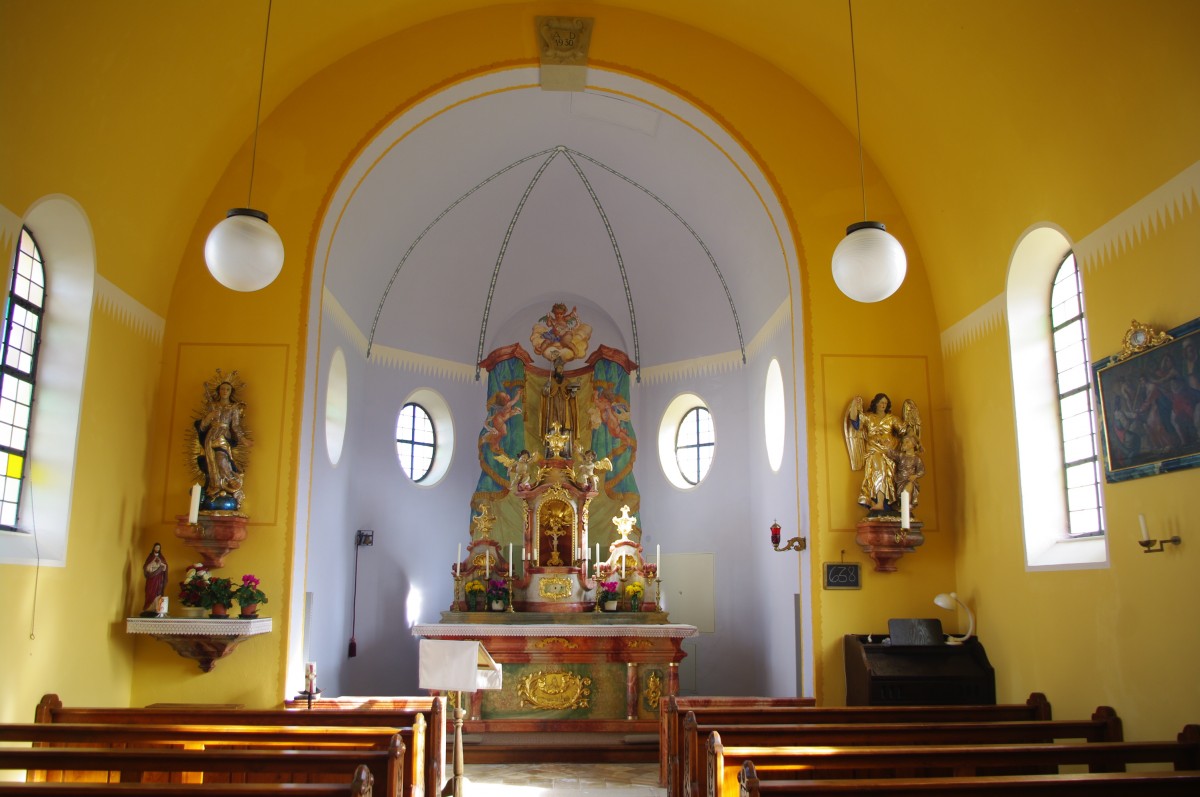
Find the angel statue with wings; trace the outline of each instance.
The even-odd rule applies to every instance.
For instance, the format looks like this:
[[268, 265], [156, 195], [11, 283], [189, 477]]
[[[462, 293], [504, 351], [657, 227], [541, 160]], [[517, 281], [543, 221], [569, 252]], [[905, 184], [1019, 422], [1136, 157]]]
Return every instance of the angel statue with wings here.
[[529, 489], [540, 481], [540, 469], [536, 462], [540, 460], [539, 456], [523, 449], [515, 460], [501, 453], [496, 455], [496, 459], [508, 470], [509, 486], [510, 490], [523, 489]]
[[[858, 502], [876, 513], [897, 506], [900, 492], [907, 488], [915, 495], [915, 476], [911, 468], [903, 468], [905, 483], [898, 483], [897, 465], [904, 452], [913, 457], [920, 451], [921, 420], [915, 403], [909, 398], [904, 401], [901, 419], [891, 413], [892, 402], [886, 394], [878, 392], [864, 412], [862, 396], [856, 396], [851, 400], [844, 417], [844, 435], [852, 470], [865, 470]], [[905, 440], [911, 441], [907, 446], [900, 445]]]
[[612, 471], [612, 461], [607, 457], [598, 460], [596, 454], [593, 450], [589, 449], [584, 452], [582, 457], [574, 466], [575, 483], [581, 488], [587, 490], [598, 490], [600, 483], [599, 471]]

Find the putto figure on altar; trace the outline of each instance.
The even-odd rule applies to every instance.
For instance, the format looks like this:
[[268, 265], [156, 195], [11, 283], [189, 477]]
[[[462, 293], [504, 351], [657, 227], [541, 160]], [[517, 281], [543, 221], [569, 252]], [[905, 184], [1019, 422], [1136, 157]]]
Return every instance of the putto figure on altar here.
[[564, 363], [583, 358], [588, 350], [592, 327], [578, 319], [577, 307], [568, 311], [565, 303], [560, 302], [553, 305], [550, 313], [542, 317], [534, 324], [530, 338], [535, 354], [543, 357], [552, 362], [560, 360]]
[[865, 470], [857, 502], [875, 513], [897, 508], [901, 492], [908, 490], [912, 500], [916, 495], [916, 480], [925, 472], [918, 455], [921, 451], [921, 419], [915, 403], [910, 398], [904, 401], [901, 418], [894, 415], [890, 398], [885, 393], [877, 393], [865, 410], [862, 396], [856, 396], [851, 400], [844, 417], [843, 430], [852, 470]]

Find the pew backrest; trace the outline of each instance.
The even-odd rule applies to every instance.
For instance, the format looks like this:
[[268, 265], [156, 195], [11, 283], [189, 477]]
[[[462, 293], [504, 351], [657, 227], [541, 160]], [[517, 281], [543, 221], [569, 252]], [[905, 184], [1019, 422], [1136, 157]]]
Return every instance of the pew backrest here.
[[1086, 766], [1090, 772], [1122, 772], [1131, 764], [1169, 765], [1176, 771], [1200, 770], [1200, 725], [1188, 725], [1175, 741], [973, 745], [910, 745], [842, 747], [731, 747], [724, 745], [718, 732], [710, 734], [707, 744], [706, 782], [702, 787], [707, 797], [727, 797], [738, 794], [738, 775], [744, 763], [752, 762], [767, 779], [778, 780], [919, 776], [924, 777], [968, 777], [997, 774], [1037, 774], [1060, 773], [1063, 766]]
[[[164, 725], [200, 724], [205, 725], [234, 725], [355, 726], [390, 727], [400, 730], [414, 725], [421, 715], [427, 738], [419, 745], [409, 741], [408, 750], [415, 755], [419, 749], [424, 755], [421, 765], [426, 793], [440, 793], [445, 778], [446, 722], [445, 698], [400, 699], [407, 707], [360, 707], [330, 708], [340, 702], [332, 699], [322, 710], [309, 710], [305, 708], [245, 709], [200, 704], [151, 707], [87, 707], [65, 706], [57, 694], [45, 694], [35, 709], [35, 722]], [[327, 701], [314, 701], [314, 706]]]
[[1007, 795], [1069, 797], [1193, 797], [1200, 792], [1200, 772], [1155, 771], [1151, 772], [1092, 773], [1052, 775], [1011, 775], [962, 778], [910, 778], [789, 781], [790, 780], [761, 780], [752, 762], [747, 762], [739, 775], [740, 797], [834, 797], [851, 794], [879, 797], [910, 797], [941, 794], [959, 797], [1003, 797]]
[[874, 724], [860, 723], [823, 723], [780, 725], [699, 725], [693, 712], [685, 714], [681, 731], [678, 776], [672, 797], [693, 797], [703, 792], [706, 779], [704, 746], [711, 732], [717, 731], [727, 746], [830, 746], [1033, 743], [1075, 739], [1090, 742], [1123, 741], [1121, 721], [1110, 707], [1099, 707], [1090, 720], [999, 721], [994, 722], [899, 722]]
[[810, 698], [692, 698], [673, 696], [663, 697], [660, 703], [660, 785], [666, 785], [671, 796], [677, 797], [682, 753], [680, 740], [682, 720], [688, 711], [695, 714], [699, 723], [717, 726], [724, 724], [775, 724], [939, 722], [990, 721], [1041, 721], [1052, 719], [1051, 705], [1044, 694], [1035, 692], [1024, 703], [964, 706], [886, 706], [816, 707]]
[[331, 797], [373, 797], [373, 777], [367, 765], [358, 765], [350, 782], [310, 783], [119, 783], [81, 782], [0, 782], [0, 794], [4, 797]]

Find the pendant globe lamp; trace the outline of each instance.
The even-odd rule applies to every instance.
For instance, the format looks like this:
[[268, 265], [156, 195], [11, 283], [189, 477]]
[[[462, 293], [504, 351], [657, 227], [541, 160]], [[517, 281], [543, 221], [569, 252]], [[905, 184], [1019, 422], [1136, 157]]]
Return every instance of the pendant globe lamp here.
[[891, 296], [902, 284], [906, 274], [906, 256], [902, 246], [887, 230], [882, 222], [867, 220], [861, 122], [859, 103], [852, 0], [848, 0], [859, 160], [860, 164], [860, 188], [862, 197], [864, 221], [848, 225], [846, 236], [835, 249], [832, 258], [832, 274], [839, 289], [847, 296], [856, 301], [866, 303], [878, 302]]
[[260, 118], [272, 2], [268, 0], [267, 18], [253, 142], [247, 207], [235, 208], [228, 211], [226, 219], [217, 224], [210, 233], [205, 244], [205, 261], [210, 272], [217, 281], [231, 290], [249, 292], [260, 290], [273, 282], [280, 272], [284, 261], [284, 248], [280, 236], [269, 223], [267, 213], [249, 207], [251, 202]]

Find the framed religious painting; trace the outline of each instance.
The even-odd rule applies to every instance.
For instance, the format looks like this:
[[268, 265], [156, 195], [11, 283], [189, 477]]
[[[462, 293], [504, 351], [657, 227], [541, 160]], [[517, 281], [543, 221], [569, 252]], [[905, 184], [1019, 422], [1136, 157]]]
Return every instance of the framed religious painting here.
[[1200, 321], [1199, 317], [1165, 333], [1134, 321], [1125, 335], [1121, 351], [1093, 364], [1100, 417], [1102, 454], [1106, 479], [1110, 483], [1200, 466]]

